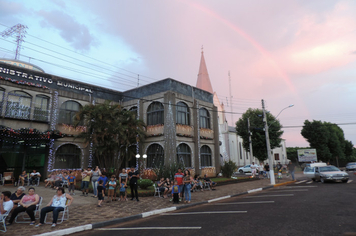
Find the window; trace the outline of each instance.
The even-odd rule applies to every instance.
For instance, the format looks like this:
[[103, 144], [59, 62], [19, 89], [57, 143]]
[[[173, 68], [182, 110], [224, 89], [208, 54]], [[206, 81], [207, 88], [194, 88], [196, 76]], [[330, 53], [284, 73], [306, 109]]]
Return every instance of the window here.
[[210, 117], [209, 113], [206, 108], [201, 108], [199, 111], [199, 124], [200, 128], [205, 128], [210, 129]]
[[76, 113], [80, 111], [82, 107], [78, 102], [72, 101], [66, 101], [61, 105], [59, 115], [59, 119], [58, 123], [61, 123], [70, 125], [74, 125], [75, 117]]
[[22, 119], [30, 119], [30, 115], [32, 98], [30, 95], [24, 92], [20, 91], [14, 91], [9, 93], [8, 98], [5, 117], [8, 117]]
[[211, 150], [208, 146], [204, 145], [205, 146], [202, 146], [200, 150], [201, 154], [201, 166], [203, 167], [212, 166], [212, 155]]
[[4, 89], [0, 87], [0, 117], [2, 115], [2, 111], [4, 98], [5, 94], [5, 89]]
[[81, 150], [76, 145], [70, 144], [66, 144], [60, 147], [59, 147], [57, 151], [56, 150], [55, 158], [54, 169], [74, 169], [81, 168]]
[[34, 111], [34, 120], [44, 121], [48, 121], [48, 111], [49, 97], [41, 95], [37, 95], [36, 97]]
[[191, 167], [191, 152], [190, 148], [187, 144], [181, 143], [177, 148], [177, 162], [184, 163], [182, 164], [186, 167]]
[[158, 102], [154, 102], [150, 104], [147, 110], [147, 125], [151, 125], [164, 124], [164, 107], [162, 103]]
[[279, 154], [277, 153], [275, 154], [274, 155], [275, 160], [279, 160]]
[[177, 103], [176, 112], [176, 122], [177, 124], [190, 125], [190, 115], [188, 106], [184, 103], [183, 102], [179, 102]]
[[128, 110], [134, 113], [135, 117], [136, 120], [137, 118], [137, 114], [138, 116], [137, 112], [137, 108], [138, 110], [137, 106], [133, 106], [135, 107], [132, 107]]
[[164, 165], [164, 151], [162, 147], [158, 144], [151, 144], [147, 150], [147, 167], [150, 168], [158, 168], [163, 165]]

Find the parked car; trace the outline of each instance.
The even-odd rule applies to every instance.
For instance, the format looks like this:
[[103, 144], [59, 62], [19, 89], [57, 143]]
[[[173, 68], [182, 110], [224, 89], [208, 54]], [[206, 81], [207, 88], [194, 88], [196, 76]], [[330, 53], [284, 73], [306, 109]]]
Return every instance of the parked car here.
[[241, 173], [245, 173], [252, 172], [251, 169], [250, 165], [251, 167], [250, 163], [249, 165], [246, 165], [243, 167], [238, 168], [238, 172]]
[[303, 172], [304, 176], [306, 176], [308, 178], [313, 179], [311, 180], [315, 181], [315, 173], [316, 167], [328, 166], [327, 165], [327, 164], [322, 162], [318, 162], [316, 163], [309, 163], [305, 164], [305, 167]]
[[315, 167], [315, 180], [318, 181], [323, 182], [321, 183], [332, 181], [341, 181], [345, 183], [349, 180], [349, 176], [346, 172], [342, 171], [336, 167], [329, 165], [331, 166]]
[[346, 171], [352, 171], [356, 170], [356, 162], [349, 162], [351, 163], [347, 163], [346, 167]]

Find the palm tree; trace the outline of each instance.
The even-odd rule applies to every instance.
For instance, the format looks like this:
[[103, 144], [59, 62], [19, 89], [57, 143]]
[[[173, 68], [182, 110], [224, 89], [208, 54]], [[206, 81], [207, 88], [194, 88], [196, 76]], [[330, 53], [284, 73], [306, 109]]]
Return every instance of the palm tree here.
[[85, 105], [82, 110], [76, 114], [76, 126], [83, 122], [86, 126], [86, 131], [77, 136], [77, 138], [83, 138], [87, 144], [93, 142], [93, 152], [96, 159], [101, 168], [105, 168], [107, 170], [111, 170], [118, 169], [123, 161], [129, 146], [143, 141], [145, 136], [145, 123], [141, 120], [137, 120], [134, 113], [122, 108], [122, 106], [117, 104], [113, 104], [109, 101], [105, 101], [103, 104], [93, 105]]

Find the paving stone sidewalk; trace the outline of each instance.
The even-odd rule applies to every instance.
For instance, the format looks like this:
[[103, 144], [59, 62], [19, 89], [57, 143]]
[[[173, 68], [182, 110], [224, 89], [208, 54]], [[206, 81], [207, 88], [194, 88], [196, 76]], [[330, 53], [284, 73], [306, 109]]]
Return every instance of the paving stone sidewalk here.
[[[117, 218], [125, 217], [163, 208], [171, 207], [172, 203], [167, 199], [156, 197], [141, 197], [139, 202], [129, 200], [125, 202], [119, 202], [103, 203], [101, 208], [97, 207], [97, 199], [92, 197], [92, 193], [87, 197], [83, 197], [79, 191], [76, 192], [73, 203], [69, 208], [69, 220], [65, 221], [54, 228], [51, 228], [51, 225], [45, 225], [38, 228], [22, 223], [14, 223], [10, 226], [6, 227], [8, 231], [3, 235], [33, 235], [82, 225], [111, 220]], [[238, 194], [253, 189], [269, 186], [270, 182], [267, 178], [259, 180], [237, 183], [221, 186], [217, 186], [215, 191], [199, 191], [192, 193], [192, 203], [204, 201], [228, 195]], [[36, 187], [36, 193], [43, 197], [43, 202], [42, 207], [46, 206], [55, 194], [55, 190], [46, 188], [42, 185]], [[0, 186], [0, 192], [8, 190], [12, 192], [16, 191], [16, 187], [10, 186]], [[275, 182], [280, 183], [291, 181], [291, 178], [286, 178]], [[49, 213], [50, 217], [53, 213]], [[38, 223], [39, 219], [35, 222]]]

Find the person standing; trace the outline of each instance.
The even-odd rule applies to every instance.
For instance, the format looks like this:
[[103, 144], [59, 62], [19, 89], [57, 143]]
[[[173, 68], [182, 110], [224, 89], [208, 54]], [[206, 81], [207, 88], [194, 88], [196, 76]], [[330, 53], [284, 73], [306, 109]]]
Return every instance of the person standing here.
[[75, 195], [74, 190], [75, 192], [76, 178], [74, 174], [74, 172], [71, 172], [69, 176], [68, 177], [68, 190], [70, 195]]
[[104, 189], [103, 184], [104, 181], [102, 180], [98, 180], [97, 193], [98, 201], [98, 205], [96, 206], [101, 207], [102, 202], [104, 199], [105, 193]]
[[262, 162], [261, 162], [258, 168], [259, 172], [259, 178], [264, 178], [264, 166]]
[[183, 197], [184, 186], [183, 181], [184, 174], [182, 173], [182, 169], [180, 168], [178, 168], [178, 172], [174, 175], [174, 179], [177, 180], [178, 186], [179, 184], [180, 192], [179, 190], [180, 194], [180, 202]]
[[[121, 173], [119, 175], [119, 179], [120, 187], [123, 182], [127, 188], [127, 184], [128, 176], [127, 172], [125, 168], [123, 168]], [[125, 201], [127, 200], [127, 196], [126, 187], [125, 190], [125, 198], [124, 196]], [[121, 195], [121, 191], [120, 189], [120, 193]]]
[[82, 180], [81, 187], [82, 193], [83, 195], [81, 196], [88, 196], [89, 188], [89, 184], [92, 172], [91, 174], [91, 167], [88, 167], [87, 170], [83, 171], [81, 175], [82, 175]]
[[190, 203], [191, 199], [191, 183], [193, 180], [193, 179], [190, 174], [189, 170], [185, 170], [184, 173], [183, 181], [184, 185], [184, 191], [185, 199], [185, 203]]
[[295, 165], [290, 161], [288, 165], [287, 166], [288, 169], [292, 177], [293, 182], [295, 179], [294, 173], [295, 171]]
[[270, 176], [270, 167], [268, 162], [267, 162], [264, 167], [265, 172], [266, 170], [266, 175], [269, 180]]
[[179, 198], [180, 188], [178, 184], [178, 181], [176, 180], [174, 180], [174, 185], [172, 186], [172, 190], [171, 195], [172, 193], [173, 204], [179, 204]]
[[93, 195], [94, 193], [93, 197], [97, 198], [97, 188], [98, 180], [101, 175], [101, 172], [98, 166], [96, 166], [94, 171], [92, 171], [92, 176], [91, 181], [93, 189]]
[[107, 203], [111, 202], [113, 201], [114, 191], [116, 187], [116, 184], [115, 177], [116, 176], [112, 175], [110, 180], [109, 183], [108, 195], [108, 199]]
[[139, 201], [138, 197], [137, 186], [137, 181], [139, 177], [139, 173], [140, 174], [138, 170], [135, 170], [135, 167], [133, 166], [132, 165], [131, 170], [128, 174], [130, 182], [131, 194], [131, 201], [132, 199], [133, 201], [136, 196], [136, 200]]

